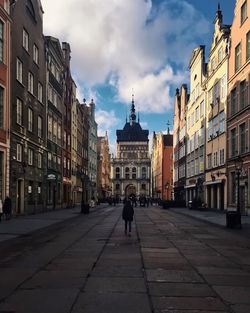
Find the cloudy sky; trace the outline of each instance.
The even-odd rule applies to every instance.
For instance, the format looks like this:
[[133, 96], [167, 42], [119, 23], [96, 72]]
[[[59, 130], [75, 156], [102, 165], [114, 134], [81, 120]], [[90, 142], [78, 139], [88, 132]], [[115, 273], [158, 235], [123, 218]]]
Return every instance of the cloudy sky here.
[[[93, 0], [60, 0], [60, 6], [56, 1], [42, 0], [44, 12], [44, 35], [51, 35], [70, 43], [72, 52], [72, 73], [78, 88], [78, 97], [80, 101], [84, 98], [89, 99], [94, 98], [96, 105], [96, 113], [100, 136], [108, 130], [111, 143], [115, 144], [115, 130], [124, 126], [125, 120], [131, 101], [131, 94], [135, 94], [136, 110], [140, 112], [140, 118], [143, 127], [147, 128], [151, 131], [164, 131], [168, 120], [173, 121], [173, 101], [175, 90], [181, 83], [188, 83], [188, 63], [192, 53], [192, 49], [201, 44], [209, 45], [213, 29], [213, 21], [219, 0]], [[221, 5], [224, 15], [224, 23], [231, 24], [235, 0], [220, 0]]]

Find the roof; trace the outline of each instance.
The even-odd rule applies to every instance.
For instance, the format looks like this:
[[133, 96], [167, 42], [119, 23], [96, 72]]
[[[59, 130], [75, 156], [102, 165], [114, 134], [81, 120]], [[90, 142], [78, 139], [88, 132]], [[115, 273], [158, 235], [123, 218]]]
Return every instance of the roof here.
[[130, 124], [131, 123], [127, 122], [126, 123], [123, 129], [124, 130], [117, 130], [116, 132], [117, 138], [117, 142], [126, 141], [148, 141], [149, 130], [143, 130], [139, 122], [134, 122]]

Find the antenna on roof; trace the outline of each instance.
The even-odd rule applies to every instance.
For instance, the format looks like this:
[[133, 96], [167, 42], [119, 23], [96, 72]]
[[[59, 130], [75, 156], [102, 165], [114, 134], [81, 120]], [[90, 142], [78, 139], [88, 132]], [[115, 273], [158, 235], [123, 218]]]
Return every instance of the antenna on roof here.
[[167, 134], [170, 134], [170, 127], [169, 129], [170, 123], [168, 119], [167, 126], [168, 126], [167, 130]]

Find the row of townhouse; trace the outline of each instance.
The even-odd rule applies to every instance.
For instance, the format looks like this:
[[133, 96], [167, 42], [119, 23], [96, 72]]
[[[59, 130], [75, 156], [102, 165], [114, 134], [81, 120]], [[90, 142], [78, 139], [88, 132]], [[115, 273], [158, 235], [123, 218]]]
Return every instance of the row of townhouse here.
[[[13, 212], [16, 214], [31, 213], [59, 207], [68, 207], [96, 196], [97, 152], [97, 125], [95, 121], [95, 106], [93, 100], [88, 106], [84, 100], [81, 104], [76, 97], [76, 91], [77, 87], [72, 77], [70, 65], [71, 57], [70, 45], [65, 42], [61, 43], [57, 38], [43, 35], [43, 11], [41, 2], [37, 0], [0, 1], [0, 101], [0, 199], [4, 199], [8, 194], [12, 201]], [[91, 167], [88, 157], [91, 153]], [[92, 143], [90, 151], [90, 139]]]
[[210, 208], [223, 210], [229, 207], [236, 207], [238, 200], [242, 213], [247, 213], [250, 207], [250, 153], [249, 137], [250, 99], [249, 86], [250, 74], [250, 22], [248, 18], [250, 14], [249, 0], [237, 0], [235, 6], [234, 17], [232, 25], [224, 25], [222, 12], [219, 5], [214, 22], [214, 32], [207, 63], [205, 59], [205, 46], [200, 46], [194, 49], [190, 63], [190, 94], [187, 85], [183, 84], [180, 89], [176, 90], [175, 104], [173, 149], [174, 159], [174, 198], [186, 200], [187, 205], [190, 200], [199, 199]]

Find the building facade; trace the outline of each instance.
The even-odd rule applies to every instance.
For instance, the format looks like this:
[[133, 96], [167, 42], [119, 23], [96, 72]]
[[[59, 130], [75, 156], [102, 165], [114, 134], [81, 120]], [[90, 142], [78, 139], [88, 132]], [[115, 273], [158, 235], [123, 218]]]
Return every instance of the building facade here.
[[5, 198], [9, 193], [10, 171], [10, 90], [10, 64], [11, 60], [10, 57], [11, 39], [10, 34], [11, 28], [10, 11], [10, 5], [9, 1], [0, 1], [0, 43], [1, 41], [0, 50], [0, 198], [3, 202]]
[[228, 58], [228, 50], [230, 30], [230, 26], [223, 24], [223, 17], [219, 6], [214, 23], [214, 33], [209, 56], [207, 68], [207, 78], [204, 85], [206, 92], [206, 114], [207, 118], [206, 123], [207, 132], [206, 141], [206, 166], [205, 189], [205, 201], [208, 208], [218, 209], [223, 210], [227, 208], [227, 187], [226, 164], [226, 147], [227, 143], [226, 132], [227, 93]]
[[116, 156], [112, 158], [111, 165], [112, 189], [112, 195], [118, 198], [124, 199], [125, 197], [136, 196], [134, 197], [145, 196], [150, 197], [150, 183], [151, 163], [149, 155], [149, 149], [148, 130], [143, 130], [138, 119], [137, 123], [136, 118], [134, 99], [132, 99], [131, 110], [129, 121], [125, 125], [123, 129], [116, 132], [117, 137]]
[[174, 162], [173, 171], [173, 178], [174, 182], [173, 186], [174, 190], [174, 199], [185, 200], [186, 195], [185, 191], [186, 177], [186, 114], [187, 104], [189, 99], [189, 95], [187, 91], [187, 86], [182, 84], [180, 91], [177, 88], [175, 98], [174, 120], [173, 143], [173, 164]]
[[152, 183], [152, 197], [163, 200], [171, 200], [173, 197], [173, 135], [170, 134], [168, 129], [168, 134], [165, 135], [161, 133], [157, 134], [154, 133], [153, 138], [152, 161], [151, 159], [152, 173], [151, 181]]
[[25, 1], [16, 1], [11, 6], [12, 29], [11, 31], [12, 43], [11, 47], [12, 53], [12, 61], [11, 84], [12, 88], [11, 97], [11, 146], [10, 153], [11, 163], [10, 194], [13, 205], [13, 210], [16, 214], [25, 213], [34, 213], [42, 210], [46, 208], [46, 186], [47, 182], [46, 171], [47, 162], [46, 135], [46, 121], [47, 117], [46, 106], [46, 72], [45, 55], [43, 31], [43, 10], [39, 0], [29, 0]]
[[89, 200], [93, 200], [96, 201], [97, 199], [97, 124], [95, 118], [95, 104], [93, 100], [94, 99], [92, 99], [88, 107], [88, 118], [89, 128], [88, 143], [89, 141], [88, 150], [88, 165], [89, 187]]
[[237, 183], [237, 176], [235, 162], [240, 157], [243, 162], [239, 180], [240, 187], [239, 194], [240, 207], [243, 214], [249, 212], [250, 206], [250, 141], [249, 131], [250, 109], [250, 93], [249, 91], [250, 79], [250, 6], [249, 1], [245, 0], [237, 0], [235, 6], [234, 17], [231, 29], [231, 38], [229, 58], [228, 87], [227, 129], [227, 139], [228, 143], [227, 156], [228, 198], [228, 207], [237, 207], [238, 192]]
[[97, 194], [98, 200], [103, 200], [107, 198], [111, 197], [111, 175], [110, 177], [111, 169], [111, 160], [109, 146], [109, 142], [107, 133], [106, 131], [106, 135], [102, 137], [98, 137], [97, 148]]
[[205, 149], [205, 129], [206, 125], [205, 108], [205, 93], [202, 87], [206, 78], [205, 47], [200, 45], [198, 48], [194, 49], [190, 64], [190, 97], [187, 105], [186, 118], [186, 130], [187, 146], [186, 167], [187, 171], [186, 176], [186, 201], [190, 201], [196, 198], [203, 202], [204, 200], [204, 188], [203, 184], [205, 180], [205, 169], [204, 165]]
[[62, 207], [62, 145], [63, 123], [63, 95], [64, 81], [63, 77], [64, 65], [64, 59], [60, 43], [57, 38], [46, 36], [45, 39], [46, 59], [47, 79], [47, 153], [47, 209], [53, 209]]
[[63, 108], [63, 147], [62, 151], [63, 165], [63, 175], [62, 179], [63, 183], [63, 207], [69, 207], [72, 205], [71, 190], [72, 186], [71, 175], [71, 122], [72, 124], [71, 117], [72, 119], [71, 112], [72, 104], [74, 103], [74, 99], [73, 90], [74, 82], [71, 75], [70, 63], [71, 57], [71, 51], [69, 43], [63, 41], [62, 45], [62, 49], [64, 58], [64, 71], [63, 75], [64, 79]]

